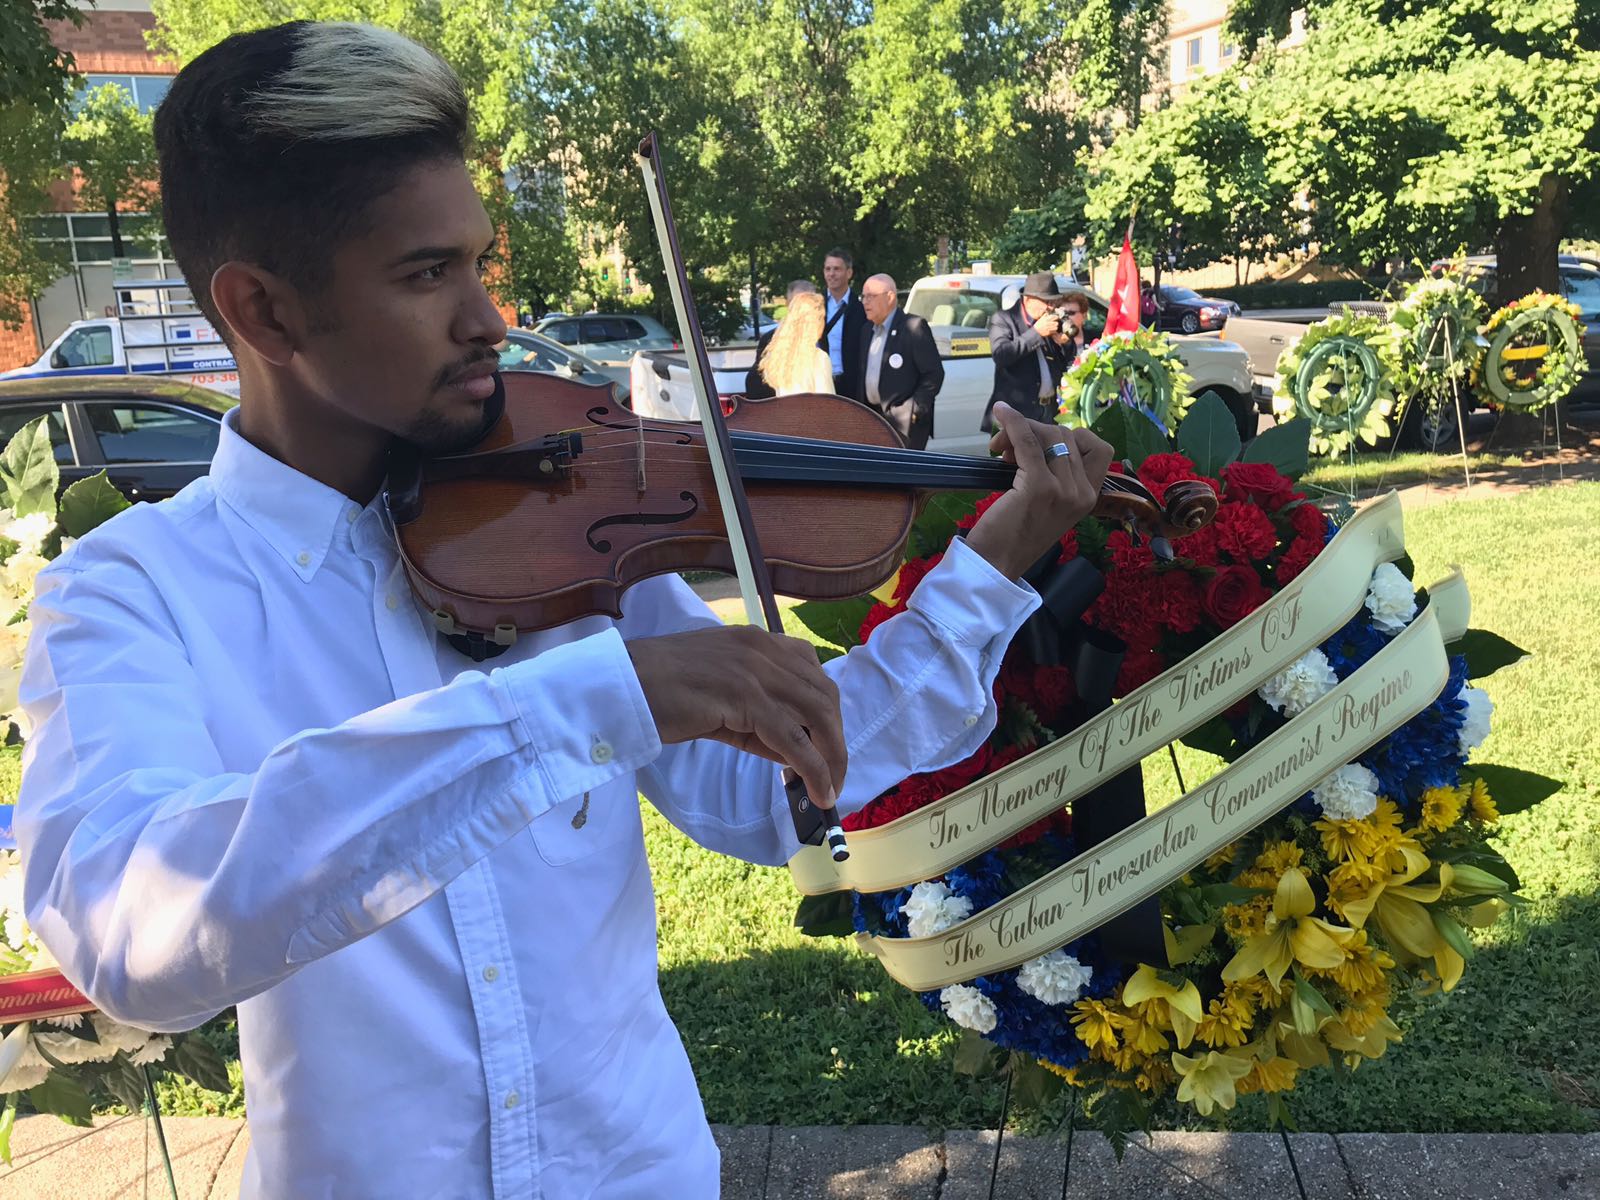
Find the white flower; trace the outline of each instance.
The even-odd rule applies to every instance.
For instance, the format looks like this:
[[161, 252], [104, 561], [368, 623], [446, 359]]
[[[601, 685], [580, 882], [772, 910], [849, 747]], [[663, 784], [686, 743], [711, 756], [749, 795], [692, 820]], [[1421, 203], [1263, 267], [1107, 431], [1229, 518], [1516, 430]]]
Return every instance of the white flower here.
[[158, 1035], [150, 1037], [149, 1041], [142, 1047], [129, 1055], [129, 1060], [132, 1064], [140, 1066], [156, 1063], [163, 1059], [173, 1045], [172, 1040], [168, 1037]]
[[83, 1025], [84, 1013], [71, 1013], [43, 1019], [42, 1023], [65, 1029], [76, 1029]]
[[1301, 713], [1338, 683], [1338, 678], [1321, 649], [1313, 648], [1306, 654], [1263, 684], [1258, 693], [1274, 710], [1291, 717]]
[[10, 520], [0, 531], [0, 535], [19, 544], [19, 553], [37, 555], [42, 552], [43, 545], [56, 524], [55, 518], [48, 513], [41, 512]]
[[143, 1048], [152, 1035], [147, 1032], [115, 1021], [98, 1012], [91, 1013], [91, 1020], [101, 1045], [110, 1047], [113, 1055], [118, 1049], [131, 1054]]
[[1374, 572], [1368, 591], [1366, 606], [1373, 616], [1373, 623], [1384, 632], [1394, 634], [1405, 628], [1416, 614], [1415, 592], [1411, 583], [1398, 568], [1391, 563], [1379, 564]]
[[1023, 991], [1048, 1005], [1069, 1004], [1076, 1000], [1092, 978], [1092, 969], [1083, 965], [1074, 957], [1059, 949], [1022, 964], [1019, 970], [1018, 985]]
[[67, 1065], [108, 1061], [115, 1056], [116, 1050], [101, 1043], [67, 1033], [55, 1033], [35, 1030], [35, 1042], [58, 1061]]
[[1485, 740], [1489, 733], [1494, 705], [1486, 692], [1479, 688], [1465, 687], [1460, 694], [1460, 698], [1465, 704], [1464, 722], [1459, 735], [1460, 753], [1468, 755]]
[[931, 936], [967, 918], [972, 913], [972, 902], [968, 898], [954, 895], [946, 885], [939, 881], [918, 883], [913, 889], [910, 897], [900, 910], [907, 919], [909, 936], [914, 937]]
[[939, 994], [944, 1012], [956, 1024], [983, 1034], [991, 1032], [997, 1024], [997, 1016], [995, 1006], [989, 998], [972, 986], [964, 984], [946, 986]]
[[1348, 764], [1335, 771], [1313, 789], [1313, 797], [1327, 818], [1334, 820], [1352, 820], [1365, 818], [1376, 811], [1378, 778], [1373, 772], [1358, 764]]

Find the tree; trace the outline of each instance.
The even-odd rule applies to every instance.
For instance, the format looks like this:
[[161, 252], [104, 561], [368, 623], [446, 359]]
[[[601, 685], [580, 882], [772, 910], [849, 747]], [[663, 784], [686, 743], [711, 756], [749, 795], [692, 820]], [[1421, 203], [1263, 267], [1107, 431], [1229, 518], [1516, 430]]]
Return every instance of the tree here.
[[76, 167], [81, 177], [80, 201], [97, 204], [108, 216], [112, 254], [121, 258], [125, 252], [118, 206], [131, 202], [137, 207], [152, 208], [157, 202], [156, 182], [158, 167], [151, 114], [141, 113], [130, 94], [118, 84], [108, 83], [87, 93], [78, 112], [65, 131], [63, 146], [67, 162]]
[[[575, 252], [558, 189], [547, 186], [552, 178], [559, 180], [555, 113], [551, 107], [547, 63], [558, 53], [552, 11], [561, 0], [458, 0], [444, 5], [432, 0], [152, 0], [157, 24], [151, 46], [184, 63], [228, 34], [262, 28], [296, 19], [363, 22], [393, 29], [436, 51], [458, 73], [469, 101], [475, 149], [470, 162], [476, 184], [513, 257], [508, 270], [500, 271], [491, 282], [505, 299], [532, 300], [569, 285]], [[508, 178], [531, 181], [513, 197]]]
[[16, 329], [22, 322], [25, 304], [60, 274], [60, 256], [32, 239], [26, 221], [47, 207], [47, 188], [60, 171], [60, 141], [75, 77], [73, 58], [53, 45], [46, 22], [65, 20], [79, 26], [84, 18], [72, 0], [9, 0], [0, 7], [0, 324]]

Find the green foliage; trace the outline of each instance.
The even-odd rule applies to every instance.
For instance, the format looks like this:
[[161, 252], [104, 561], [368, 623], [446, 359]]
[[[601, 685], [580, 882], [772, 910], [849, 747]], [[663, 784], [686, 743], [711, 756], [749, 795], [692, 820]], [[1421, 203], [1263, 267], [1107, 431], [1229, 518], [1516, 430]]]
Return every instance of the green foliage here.
[[7, 507], [18, 517], [43, 512], [55, 514], [55, 492], [59, 482], [59, 474], [49, 436], [46, 417], [40, 417], [28, 423], [14, 435], [0, 455], [0, 507]]
[[107, 473], [103, 470], [93, 476], [77, 481], [66, 488], [62, 495], [58, 517], [61, 526], [69, 537], [80, 537], [129, 506], [130, 502], [110, 483]]
[[1450, 647], [1451, 653], [1465, 656], [1467, 663], [1467, 677], [1474, 680], [1481, 679], [1530, 657], [1528, 651], [1492, 631], [1480, 629], [1469, 629], [1465, 635]]
[[1339, 279], [1322, 282], [1299, 283], [1267, 282], [1217, 287], [1208, 286], [1203, 290], [1207, 296], [1233, 300], [1245, 309], [1302, 308], [1321, 308], [1339, 301], [1372, 299], [1387, 283], [1387, 279]]
[[1224, 466], [1239, 457], [1242, 445], [1237, 429], [1237, 424], [1225, 403], [1215, 392], [1208, 390], [1197, 398], [1186, 414], [1177, 436], [1177, 450], [1188, 456], [1202, 476], [1216, 477]]
[[126, 253], [117, 212], [120, 206], [151, 208], [158, 202], [155, 185], [158, 169], [151, 114], [140, 112], [129, 93], [119, 84], [109, 83], [87, 92], [77, 114], [65, 130], [63, 146], [67, 161], [77, 168], [83, 179], [83, 197], [109, 215], [113, 255]]
[[1379, 317], [1346, 311], [1309, 325], [1305, 334], [1279, 357], [1275, 405], [1280, 417], [1292, 413], [1309, 421], [1311, 452], [1320, 455], [1340, 454], [1358, 440], [1371, 446], [1391, 432], [1388, 419], [1395, 414], [1395, 387], [1401, 371], [1396, 352], [1397, 333], [1393, 327]]
[[1295, 418], [1260, 432], [1242, 452], [1241, 461], [1249, 463], [1259, 462], [1268, 463], [1289, 478], [1299, 480], [1308, 471], [1311, 430], [1311, 422], [1304, 418]]
[[851, 892], [837, 892], [828, 894], [802, 897], [793, 919], [795, 927], [807, 937], [849, 937], [854, 931]]

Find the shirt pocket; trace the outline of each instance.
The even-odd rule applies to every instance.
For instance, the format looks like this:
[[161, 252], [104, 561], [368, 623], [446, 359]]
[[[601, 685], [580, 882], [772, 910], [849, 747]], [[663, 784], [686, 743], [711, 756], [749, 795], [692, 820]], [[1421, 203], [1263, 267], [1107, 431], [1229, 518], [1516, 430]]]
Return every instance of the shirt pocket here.
[[606, 786], [565, 800], [534, 819], [529, 826], [530, 834], [541, 857], [551, 866], [564, 866], [588, 857], [626, 837], [628, 823], [625, 814], [618, 813], [629, 797], [619, 788]]

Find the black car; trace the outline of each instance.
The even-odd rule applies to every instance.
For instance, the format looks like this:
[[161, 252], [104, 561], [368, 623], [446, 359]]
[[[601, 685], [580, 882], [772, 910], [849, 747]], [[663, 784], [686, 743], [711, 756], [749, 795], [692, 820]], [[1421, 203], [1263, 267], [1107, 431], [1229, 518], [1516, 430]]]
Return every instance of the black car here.
[[236, 403], [231, 397], [171, 379], [129, 376], [0, 381], [0, 449], [24, 426], [45, 415], [62, 487], [105, 470], [112, 483], [131, 501], [160, 501], [206, 473], [219, 441], [222, 415]]
[[1158, 289], [1159, 297], [1157, 328], [1165, 332], [1181, 332], [1187, 334], [1223, 329], [1229, 317], [1239, 315], [1239, 306], [1230, 300], [1205, 297], [1186, 287], [1174, 286], [1163, 286]]

